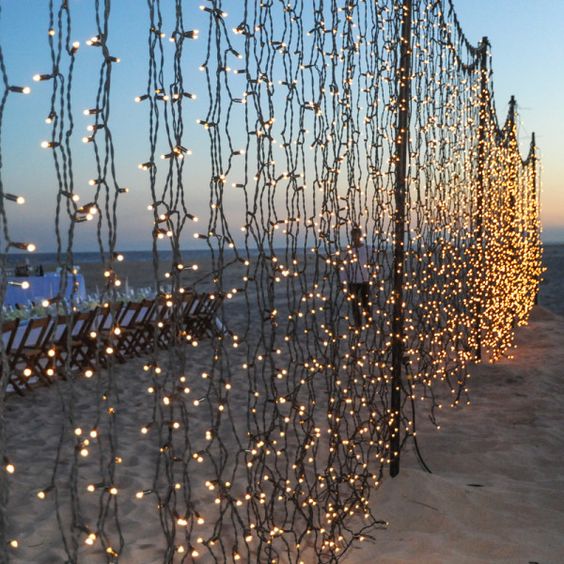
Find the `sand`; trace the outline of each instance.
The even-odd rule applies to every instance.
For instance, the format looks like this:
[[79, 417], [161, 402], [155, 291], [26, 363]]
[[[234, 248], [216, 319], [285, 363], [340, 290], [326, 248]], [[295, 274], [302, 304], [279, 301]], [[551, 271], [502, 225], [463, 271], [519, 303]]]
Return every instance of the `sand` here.
[[514, 360], [477, 367], [472, 371], [471, 382], [473, 405], [462, 413], [446, 412], [442, 417], [441, 431], [420, 428], [419, 439], [424, 459], [434, 473], [429, 474], [422, 470], [412, 452], [406, 456], [399, 477], [385, 482], [375, 498], [375, 511], [390, 523], [388, 530], [379, 534], [377, 546], [354, 549], [346, 561], [352, 563], [371, 562], [386, 563], [409, 562], [425, 563], [520, 562], [558, 563], [564, 560], [564, 397], [564, 319], [538, 307], [534, 312], [529, 326], [518, 331], [517, 346]]
[[[410, 446], [403, 452], [400, 476], [394, 479], [386, 476], [380, 489], [370, 498], [375, 516], [388, 522], [387, 529], [374, 532], [375, 542], [356, 543], [343, 560], [347, 563], [426, 563], [519, 562], [560, 563], [564, 557], [564, 377], [564, 318], [539, 305], [535, 310], [529, 326], [518, 330], [515, 358], [492, 365], [475, 366], [471, 371], [471, 407], [443, 412], [439, 431], [423, 419], [418, 421], [419, 446], [432, 475], [423, 470]], [[8, 401], [8, 452], [17, 469], [10, 481], [9, 536], [19, 540], [19, 548], [11, 552], [13, 562], [47, 564], [65, 561], [52, 495], [41, 501], [35, 494], [49, 482], [62, 423], [60, 393], [65, 393], [65, 384], [39, 389], [23, 398], [12, 396]], [[139, 432], [150, 417], [153, 399], [145, 392], [152, 381], [143, 370], [143, 360], [138, 358], [116, 369], [117, 388], [120, 394], [119, 423], [119, 511], [126, 547], [119, 561], [128, 564], [163, 562], [163, 536], [152, 500], [135, 498], [135, 493], [150, 486], [154, 473], [154, 443]], [[75, 425], [88, 430], [96, 422], [95, 379], [76, 383]], [[84, 494], [89, 475], [96, 476], [99, 457], [95, 443], [88, 461], [81, 462], [80, 490], [83, 514], [96, 517], [98, 496]], [[211, 362], [209, 342], [189, 350], [191, 369], [197, 374]], [[543, 305], [557, 304], [561, 283], [550, 271], [541, 299]], [[81, 549], [81, 562], [94, 563], [107, 561], [101, 551]], [[142, 272], [138, 265], [130, 265], [129, 274], [143, 286], [151, 271], [148, 264]], [[235, 387], [230, 405], [245, 411], [246, 389]], [[69, 457], [63, 457], [59, 469], [61, 478], [69, 477]], [[199, 504], [212, 503], [206, 491], [196, 490], [194, 495]], [[204, 420], [193, 419], [192, 433], [204, 435]], [[549, 252], [553, 260], [560, 264], [562, 247]], [[236, 300], [228, 307], [234, 317], [241, 314]], [[193, 397], [198, 396], [202, 382], [194, 384]], [[207, 556], [198, 561], [212, 561]]]

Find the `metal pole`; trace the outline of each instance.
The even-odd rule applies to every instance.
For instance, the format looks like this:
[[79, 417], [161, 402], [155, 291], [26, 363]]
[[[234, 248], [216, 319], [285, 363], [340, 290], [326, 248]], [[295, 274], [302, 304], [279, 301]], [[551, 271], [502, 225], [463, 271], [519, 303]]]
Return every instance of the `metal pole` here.
[[516, 104], [516, 100], [514, 95], [513, 94], [510, 98], [509, 105], [509, 120], [514, 127], [515, 123], [515, 117], [516, 111], [515, 113]]
[[411, 87], [411, 39], [412, 17], [412, 0], [403, 0], [402, 12], [402, 30], [400, 46], [400, 61], [397, 73], [398, 87], [398, 111], [396, 137], [395, 172], [394, 256], [393, 265], [393, 306], [391, 350], [392, 354], [392, 380], [390, 426], [390, 475], [394, 478], [399, 472], [400, 456], [401, 378], [404, 349], [404, 297], [403, 290], [404, 284], [406, 215], [407, 169], [409, 145], [409, 134]]
[[[534, 202], [535, 210], [535, 215], [534, 219], [535, 223], [534, 227], [535, 229], [535, 244], [540, 244], [537, 224], [540, 207], [538, 200], [538, 196], [540, 189], [537, 193], [537, 167], [536, 144], [535, 134], [533, 131], [531, 139], [530, 156], [530, 161], [532, 169], [532, 180], [533, 188], [531, 197], [531, 201]], [[534, 301], [534, 305], [538, 305], [539, 301], [539, 287], [537, 284], [537, 289], [535, 293]], [[527, 236], [529, 236], [529, 224], [527, 227]]]
[[[516, 126], [516, 98], [512, 95], [509, 102], [509, 107], [508, 122], [510, 126], [510, 142], [514, 142], [517, 153], [519, 151]], [[509, 207], [511, 211], [511, 217], [510, 215], [512, 230], [516, 229], [516, 192], [510, 192], [509, 197]], [[514, 186], [517, 182], [518, 172], [516, 165], [512, 163], [511, 170], [512, 175], [510, 185]]]
[[[489, 43], [488, 38], [484, 36], [481, 43], [480, 66], [480, 104], [478, 134], [478, 154], [477, 211], [476, 224], [477, 238], [476, 242], [479, 253], [478, 259], [481, 273], [485, 272], [484, 249], [484, 232], [483, 227], [485, 179], [484, 174], [486, 151], [487, 114], [489, 105], [488, 88], [487, 57]], [[477, 316], [476, 321], [477, 333], [476, 337], [477, 341], [476, 358], [481, 361], [482, 355], [482, 302], [483, 296], [482, 287], [480, 287], [479, 299], [477, 305]]]

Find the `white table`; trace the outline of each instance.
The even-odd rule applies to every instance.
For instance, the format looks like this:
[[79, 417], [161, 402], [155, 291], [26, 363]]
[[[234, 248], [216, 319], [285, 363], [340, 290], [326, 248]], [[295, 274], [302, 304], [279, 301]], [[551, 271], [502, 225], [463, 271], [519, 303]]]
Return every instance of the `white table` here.
[[[25, 305], [31, 302], [39, 302], [45, 299], [50, 299], [58, 294], [61, 283], [61, 274], [52, 272], [54, 273], [47, 273], [43, 276], [13, 277], [8, 277], [8, 284], [3, 305], [11, 305], [20, 304]], [[84, 277], [80, 274], [73, 275], [67, 273], [67, 283], [65, 293], [65, 298], [70, 299], [71, 295], [75, 300], [79, 301], [86, 298], [86, 290]], [[20, 285], [25, 282], [29, 283], [29, 288], [25, 289]], [[14, 281], [16, 285], [9, 283]], [[74, 284], [77, 288], [72, 288]]]

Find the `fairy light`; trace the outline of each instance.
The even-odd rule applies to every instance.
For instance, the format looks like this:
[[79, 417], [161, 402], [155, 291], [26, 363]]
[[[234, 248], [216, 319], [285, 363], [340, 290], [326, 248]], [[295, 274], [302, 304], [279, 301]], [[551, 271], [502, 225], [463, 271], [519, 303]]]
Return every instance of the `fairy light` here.
[[15, 204], [22, 205], [26, 203], [25, 197], [21, 196], [13, 195], [13, 194], [4, 193], [3, 195], [6, 200], [11, 201], [17, 203]]
[[33, 80], [36, 82], [45, 81], [54, 78], [54, 75], [52, 74], [37, 74], [33, 76]]
[[10, 241], [10, 246], [21, 250], [24, 250], [31, 253], [35, 252], [36, 248], [37, 248], [35, 244], [30, 242], [16, 242], [12, 241], [11, 243]]
[[31, 88], [26, 86], [22, 87], [23, 86], [13, 86], [13, 85], [8, 87], [8, 90], [11, 92], [24, 94], [26, 95], [31, 93]]
[[15, 282], [17, 281], [10, 281], [7, 283], [11, 286], [16, 286], [21, 288], [24, 290], [26, 290], [30, 288], [30, 284], [29, 281]]
[[[227, 27], [228, 14], [210, 4], [199, 7], [210, 27], [201, 68], [207, 107], [195, 121], [181, 61], [200, 32], [183, 28], [185, 7], [177, 6], [168, 52], [164, 52], [160, 0], [150, 0], [148, 83], [146, 93], [135, 98], [150, 114], [149, 151], [139, 166], [149, 187], [155, 262], [156, 316], [152, 321], [153, 349], [141, 375], [152, 410], [139, 428], [139, 440], [159, 448], [152, 490], [118, 490], [115, 468], [122, 462], [113, 439], [121, 408], [116, 396], [113, 365], [123, 360], [123, 343], [140, 336], [116, 316], [115, 290], [121, 283], [114, 269], [124, 256], [114, 250], [116, 225], [112, 215], [125, 188], [117, 188], [109, 129], [110, 69], [119, 59], [108, 54], [112, 39], [102, 23], [87, 44], [99, 48], [101, 97], [83, 115], [96, 117], [83, 140], [92, 147], [97, 163], [87, 204], [61, 188], [67, 209], [74, 230], [93, 218], [109, 232], [109, 251], [104, 247], [105, 306], [112, 324], [88, 333], [102, 370], [81, 366], [85, 378], [108, 378], [97, 404], [100, 420], [72, 423], [75, 473], [99, 455], [105, 481], [87, 485], [79, 494], [97, 496], [108, 512], [95, 516], [97, 534], [81, 531], [85, 552], [100, 539], [108, 558], [117, 559], [123, 550], [113, 525], [122, 519], [114, 496], [130, 495], [160, 518], [169, 552], [199, 557], [206, 549], [213, 557], [249, 561], [253, 541], [275, 562], [290, 553], [299, 561], [305, 555], [305, 537], [317, 560], [337, 560], [361, 536], [353, 520], [363, 520], [367, 529], [387, 526], [371, 513], [370, 498], [386, 467], [399, 457], [404, 437], [416, 440], [416, 414], [426, 413], [439, 429], [437, 413], [468, 402], [468, 371], [480, 348], [484, 359], [496, 360], [513, 348], [514, 326], [526, 323], [541, 273], [535, 150], [524, 163], [518, 153], [514, 103], [504, 128], [497, 126], [488, 68], [481, 65], [487, 42], [475, 47], [466, 40], [448, 0], [413, 6], [412, 73], [398, 67], [399, 25], [409, 14], [405, 4], [385, 0], [325, 6], [302, 17], [292, 3], [251, 2], [254, 16]], [[181, 250], [189, 221], [199, 222], [188, 182], [191, 150], [184, 147], [196, 129], [210, 142], [209, 204], [192, 244], [212, 251], [207, 299], [193, 297], [187, 282], [199, 266]], [[401, 349], [400, 405], [391, 407], [388, 395], [395, 382], [388, 362], [394, 343]], [[399, 198], [392, 165], [409, 142], [409, 185]], [[53, 141], [70, 130], [68, 106], [49, 113]], [[199, 371], [179, 344], [205, 347], [206, 370]], [[349, 275], [355, 269], [368, 270], [369, 306]], [[71, 161], [67, 145], [45, 140], [55, 160]], [[366, 261], [351, 238], [353, 225], [362, 230]], [[399, 268], [403, 281], [401, 292], [390, 292], [390, 280]], [[265, 49], [259, 60], [246, 47], [250, 38]], [[228, 311], [240, 306], [245, 321], [231, 324]], [[48, 37], [68, 33], [52, 20]], [[229, 212], [237, 205], [244, 212], [241, 226]], [[35, 251], [33, 243], [9, 243], [13, 248]], [[280, 36], [272, 37], [269, 21], [280, 22]], [[36, 76], [38, 81], [58, 82], [56, 73]], [[399, 233], [399, 207], [405, 207], [405, 224]], [[411, 111], [406, 125], [397, 119], [406, 108]], [[235, 542], [229, 546], [224, 532], [228, 526]], [[209, 319], [203, 307], [220, 307]], [[107, 432], [110, 457], [101, 449]], [[237, 268], [238, 283], [226, 282]], [[35, 369], [26, 366], [22, 376], [31, 377]], [[51, 41], [53, 60], [61, 48]], [[410, 82], [412, 95], [399, 88]], [[246, 395], [246, 408], [235, 398]], [[390, 255], [404, 246], [392, 263]], [[192, 493], [204, 489], [202, 500]], [[160, 254], [163, 245], [173, 256]]]
[[45, 140], [41, 142], [41, 147], [45, 149], [55, 148], [59, 146], [59, 143], [55, 141], [51, 141]]

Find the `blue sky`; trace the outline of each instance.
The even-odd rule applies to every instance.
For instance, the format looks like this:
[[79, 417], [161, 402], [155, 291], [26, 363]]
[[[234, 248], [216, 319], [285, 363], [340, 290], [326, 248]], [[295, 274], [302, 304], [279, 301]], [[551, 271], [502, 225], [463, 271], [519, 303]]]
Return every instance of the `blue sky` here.
[[521, 125], [520, 136], [524, 154], [530, 141], [530, 133], [534, 131], [541, 155], [543, 168], [542, 217], [545, 241], [564, 242], [564, 18], [564, 0], [455, 0], [458, 16], [469, 39], [475, 43], [483, 36], [488, 36], [493, 52], [494, 81], [496, 102], [500, 119], [504, 119], [510, 95], [516, 95]]
[[[53, 224], [57, 186], [51, 151], [39, 148], [41, 141], [50, 138], [51, 127], [43, 122], [49, 112], [52, 82], [32, 82], [33, 74], [50, 72], [51, 62], [47, 39], [48, 21], [48, 2], [43, 0], [2, 0], [2, 14], [0, 20], [0, 35], [11, 84], [31, 86], [33, 92], [28, 96], [10, 95], [6, 111], [2, 144], [4, 159], [3, 179], [5, 191], [24, 195], [28, 201], [25, 206], [9, 206], [11, 237], [16, 240], [33, 240], [40, 251], [52, 251], [55, 247]], [[112, 68], [111, 128], [116, 150], [117, 181], [131, 190], [120, 198], [118, 205], [119, 245], [120, 249], [145, 250], [151, 248], [152, 214], [146, 209], [150, 199], [147, 173], [139, 170], [136, 165], [149, 160], [148, 121], [148, 104], [134, 104], [134, 98], [147, 90], [147, 52], [148, 12], [146, 2], [139, 0], [113, 1], [108, 43], [113, 54], [122, 60]], [[82, 204], [91, 201], [93, 190], [87, 183], [96, 176], [93, 146], [79, 142], [93, 118], [82, 115], [84, 109], [94, 107], [101, 59], [101, 49], [87, 46], [85, 41], [97, 33], [93, 0], [70, 0], [73, 24], [72, 39], [80, 42], [81, 46], [77, 56], [73, 89], [75, 128], [73, 149], [75, 193], [80, 195]], [[197, 134], [201, 136], [195, 144], [203, 152], [208, 142], [194, 119], [206, 116], [204, 96], [193, 103], [187, 135], [191, 142]], [[96, 250], [96, 221], [77, 225], [75, 250]], [[202, 41], [187, 42], [185, 59], [193, 74], [199, 75], [198, 66], [202, 61]], [[210, 178], [205, 167], [189, 166], [189, 183], [206, 186]], [[191, 193], [195, 215], [199, 214], [207, 208], [206, 190]], [[199, 19], [193, 23], [202, 29], [205, 19], [193, 1], [190, 5], [190, 14]], [[163, 28], [169, 35], [175, 22], [170, 17]], [[167, 39], [165, 45], [171, 58], [175, 48]], [[158, 154], [169, 152], [164, 144], [157, 147]], [[206, 156], [194, 150], [194, 158], [200, 160]], [[162, 2], [172, 7], [173, 2]]]
[[[562, 40], [564, 0], [454, 0], [460, 20], [469, 39], [475, 44], [485, 35], [489, 37], [493, 51], [495, 96], [500, 120], [504, 119], [509, 97], [514, 94], [518, 101], [523, 152], [527, 152], [531, 132], [535, 130], [543, 161], [543, 220], [545, 241], [564, 241], [564, 160], [561, 149], [564, 132], [564, 110], [562, 106], [564, 87], [564, 44]], [[54, 249], [53, 223], [56, 182], [51, 154], [40, 148], [41, 141], [49, 138], [49, 127], [42, 122], [48, 113], [51, 82], [33, 83], [32, 75], [50, 71], [50, 59], [47, 44], [48, 2], [43, 0], [1, 0], [0, 35], [11, 83], [32, 86], [31, 96], [10, 96], [6, 113], [2, 143], [5, 164], [3, 174], [5, 191], [26, 195], [29, 203], [22, 207], [10, 206], [10, 225], [14, 239], [36, 241], [39, 250], [49, 251]], [[120, 249], [145, 249], [149, 247], [152, 218], [145, 208], [149, 200], [147, 176], [135, 166], [148, 158], [147, 125], [147, 105], [133, 103], [133, 98], [146, 89], [147, 18], [146, 2], [139, 0], [119, 0], [112, 2], [111, 51], [123, 61], [113, 71], [112, 129], [117, 148], [116, 160], [119, 182], [132, 190], [120, 202]], [[73, 13], [73, 37], [82, 44], [77, 63], [75, 89], [76, 138], [80, 139], [91, 120], [82, 115], [82, 110], [93, 105], [100, 61], [100, 50], [85, 47], [85, 40], [96, 33], [92, 0], [70, 0]], [[209, 175], [204, 166], [193, 166], [193, 162], [206, 163], [207, 138], [192, 118], [205, 116], [205, 96], [200, 96], [194, 103], [187, 128], [188, 143], [193, 152], [188, 181], [194, 185], [207, 186]], [[89, 199], [88, 180], [95, 175], [92, 147], [77, 142], [74, 149], [76, 190], [84, 203]], [[187, 44], [184, 59], [187, 73], [198, 75], [204, 46], [201, 40]], [[91, 223], [78, 226], [76, 244], [78, 250], [94, 250], [95, 224]], [[205, 214], [208, 203], [206, 190], [197, 190], [189, 196], [195, 215]], [[185, 2], [191, 16], [190, 27], [205, 29], [205, 16], [200, 14], [196, 2]], [[132, 6], [139, 7], [142, 17], [131, 17]], [[170, 34], [173, 23], [169, 18], [162, 30]], [[166, 152], [166, 147], [158, 147], [158, 152]]]

